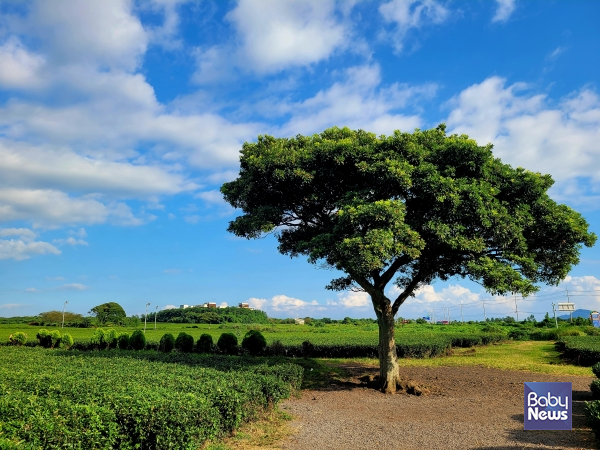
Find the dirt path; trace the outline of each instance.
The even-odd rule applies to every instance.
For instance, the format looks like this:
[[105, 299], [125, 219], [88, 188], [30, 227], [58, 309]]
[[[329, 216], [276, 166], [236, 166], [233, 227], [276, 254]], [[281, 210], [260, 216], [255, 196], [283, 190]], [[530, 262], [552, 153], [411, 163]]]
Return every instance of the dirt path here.
[[[474, 367], [402, 368], [402, 374], [423, 386], [430, 388], [431, 394], [423, 396], [401, 394], [386, 396], [372, 389], [361, 387], [356, 376], [368, 372], [362, 367], [347, 367], [353, 376], [345, 383], [332, 385], [327, 390], [303, 391], [301, 398], [287, 400], [281, 407], [295, 417], [291, 425], [297, 432], [282, 444], [282, 448], [297, 450], [354, 449], [509, 449], [527, 448], [586, 449], [597, 448], [594, 436], [584, 422], [583, 401], [591, 399], [589, 388], [592, 377], [559, 376]], [[523, 431], [523, 410], [524, 382], [571, 381], [573, 385], [573, 431]]]

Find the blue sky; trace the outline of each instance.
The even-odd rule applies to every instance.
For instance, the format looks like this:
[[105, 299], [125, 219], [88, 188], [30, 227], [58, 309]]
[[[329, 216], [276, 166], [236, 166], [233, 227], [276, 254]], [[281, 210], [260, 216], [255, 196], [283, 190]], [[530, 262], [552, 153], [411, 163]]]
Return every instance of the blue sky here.
[[[84, 314], [99, 303], [116, 300], [130, 315], [167, 307], [211, 301], [231, 305], [248, 301], [274, 317], [375, 317], [365, 293], [334, 293], [323, 288], [336, 274], [278, 254], [273, 237], [252, 241], [235, 238], [225, 230], [237, 213], [224, 203], [218, 191], [222, 183], [236, 178], [240, 145], [264, 133], [279, 137], [318, 133], [331, 126], [347, 126], [383, 134], [429, 128], [446, 121], [449, 132], [466, 133], [483, 144], [491, 141], [503, 162], [552, 175], [556, 182], [551, 191], [553, 198], [582, 212], [595, 232], [600, 234], [600, 99], [598, 91], [600, 68], [600, 1], [497, 0], [475, 1], [409, 0], [377, 1], [288, 0], [194, 1], [172, 0], [90, 2], [86, 0], [55, 2], [0, 2], [0, 316], [30, 315], [63, 307]], [[516, 315], [513, 298], [491, 298], [477, 285], [458, 279], [423, 287], [399, 309], [401, 317], [459, 317], [462, 303], [464, 320], [495, 316]], [[540, 318], [571, 291], [577, 308], [600, 309], [600, 251], [595, 248], [582, 251], [582, 262], [559, 287], [543, 287], [538, 296], [516, 301], [520, 319], [532, 313]]]

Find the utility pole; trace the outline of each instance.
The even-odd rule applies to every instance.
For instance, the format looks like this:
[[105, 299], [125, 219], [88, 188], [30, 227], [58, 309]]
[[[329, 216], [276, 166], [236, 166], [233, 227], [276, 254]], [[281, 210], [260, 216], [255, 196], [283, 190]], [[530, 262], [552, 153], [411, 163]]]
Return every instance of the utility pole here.
[[157, 314], [159, 306], [157, 304], [156, 308], [155, 317], [155, 332], [156, 330]]
[[517, 322], [519, 322], [518, 311], [516, 295], [517, 294], [513, 293], [515, 305], [515, 309], [516, 317]]
[[461, 317], [461, 321], [463, 325], [464, 323], [463, 310], [462, 299], [460, 299], [460, 305]]
[[146, 305], [146, 310], [144, 318], [144, 335], [146, 330], [147, 317], [147, 313], [148, 307], [150, 304], [150, 302], [149, 301]]
[[553, 302], [552, 305], [555, 321], [556, 327], [558, 330], [558, 325], [556, 315], [555, 305]]
[[484, 317], [484, 321], [487, 321], [485, 310], [485, 300], [482, 300], [483, 309]]
[[[568, 288], [566, 288], [566, 292], [568, 303], [572, 303], [570, 301], [569, 291]], [[569, 313], [570, 311], [570, 321], [572, 325], [572, 312], [570, 309]]]
[[66, 305], [68, 302], [69, 301], [65, 301], [63, 307], [62, 323], [61, 328], [64, 328], [64, 319], [65, 315]]

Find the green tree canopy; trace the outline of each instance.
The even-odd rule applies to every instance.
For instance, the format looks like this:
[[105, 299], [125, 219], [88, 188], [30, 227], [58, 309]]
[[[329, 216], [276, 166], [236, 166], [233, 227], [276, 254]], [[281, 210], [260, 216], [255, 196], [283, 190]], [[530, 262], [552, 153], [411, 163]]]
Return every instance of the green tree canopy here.
[[126, 314], [124, 310], [118, 303], [114, 302], [108, 302], [97, 306], [91, 309], [89, 313], [95, 316], [97, 321], [99, 325], [109, 323], [121, 324], [126, 317]]
[[[566, 277], [573, 265], [578, 264], [581, 245], [592, 246], [596, 239], [582, 216], [567, 206], [557, 204], [546, 193], [553, 183], [552, 177], [504, 164], [492, 155], [492, 144], [481, 146], [465, 135], [446, 135], [445, 126], [441, 125], [435, 129], [379, 136], [360, 130], [331, 128], [318, 135], [290, 138], [258, 137], [257, 143], [244, 143], [241, 153], [239, 178], [221, 187], [225, 200], [244, 213], [229, 224], [228, 231], [252, 239], [275, 230], [281, 253], [293, 256], [305, 255], [311, 263], [319, 263], [340, 270], [345, 275], [335, 279], [326, 287], [333, 290], [360, 289], [370, 294], [379, 325], [380, 378], [384, 392], [394, 392], [399, 378], [394, 335], [394, 317], [400, 307], [420, 285], [453, 277], [467, 278], [480, 284], [491, 294], [521, 293], [526, 296], [538, 290], [539, 283], [557, 284]], [[396, 298], [389, 299], [383, 291], [391, 281], [401, 290]]]

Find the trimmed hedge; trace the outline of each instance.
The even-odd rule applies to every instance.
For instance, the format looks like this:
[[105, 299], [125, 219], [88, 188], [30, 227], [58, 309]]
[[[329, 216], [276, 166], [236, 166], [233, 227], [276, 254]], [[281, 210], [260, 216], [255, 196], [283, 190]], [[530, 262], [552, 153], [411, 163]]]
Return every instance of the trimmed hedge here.
[[106, 352], [49, 351], [39, 348], [14, 347], [0, 351], [0, 416], [2, 420], [1, 448], [10, 448], [9, 443], [20, 442], [23, 448], [166, 449], [200, 449], [207, 440], [225, 435], [290, 394], [293, 389], [300, 387], [303, 368], [290, 364], [269, 365], [253, 358], [196, 355], [187, 353], [168, 353], [134, 351]]
[[584, 366], [590, 366], [596, 363], [600, 362], [600, 336], [571, 336], [571, 337], [562, 337], [556, 344], [557, 349], [563, 352], [563, 356], [576, 364]]

